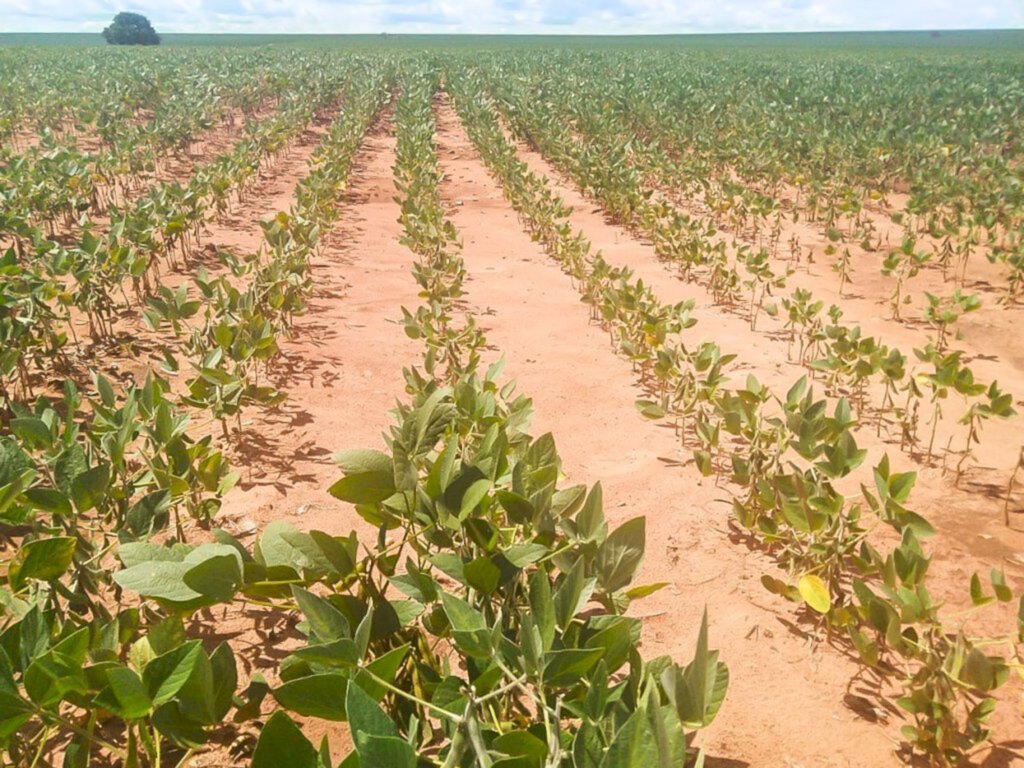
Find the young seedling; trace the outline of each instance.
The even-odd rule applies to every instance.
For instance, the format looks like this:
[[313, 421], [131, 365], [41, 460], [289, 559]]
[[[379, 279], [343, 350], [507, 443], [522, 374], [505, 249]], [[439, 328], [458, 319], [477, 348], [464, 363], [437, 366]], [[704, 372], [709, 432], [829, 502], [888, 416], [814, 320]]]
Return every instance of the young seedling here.
[[1014, 485], [1016, 481], [1018, 473], [1024, 470], [1024, 445], [1022, 445], [1018, 456], [1017, 463], [1012, 473], [1008, 482], [1004, 504], [1004, 523], [1008, 528], [1010, 525], [1010, 507]]
[[930, 344], [923, 350], [914, 350], [918, 359], [931, 365], [933, 369], [931, 373], [919, 374], [919, 378], [931, 391], [930, 403], [933, 407], [931, 435], [929, 440], [927, 456], [930, 461], [934, 455], [934, 446], [939, 422], [942, 416], [941, 402], [948, 397], [951, 390], [967, 398], [975, 397], [987, 390], [984, 385], [975, 382], [973, 371], [962, 363], [962, 352], [954, 351], [943, 354], [934, 345]]
[[745, 246], [741, 246], [737, 254], [738, 260], [742, 261], [744, 268], [750, 277], [743, 281], [743, 285], [747, 288], [750, 294], [749, 316], [751, 330], [756, 330], [756, 323], [760, 312], [764, 310], [773, 315], [777, 312], [774, 304], [766, 304], [766, 300], [773, 295], [772, 291], [785, 287], [786, 275], [776, 275], [772, 270], [768, 251], [762, 249], [755, 253]]
[[832, 268], [839, 276], [840, 282], [838, 293], [842, 299], [844, 289], [847, 283], [852, 283], [852, 257], [848, 247], [844, 247]]
[[904, 289], [906, 281], [916, 276], [932, 256], [929, 252], [913, 250], [917, 239], [907, 235], [904, 239], [901, 248], [893, 251], [884, 260], [881, 272], [885, 277], [893, 277], [895, 281], [890, 297], [890, 306], [893, 320], [901, 320], [901, 306], [910, 303], [911, 299], [910, 295], [904, 295]]
[[958, 485], [964, 471], [964, 465], [972, 455], [971, 445], [980, 443], [980, 430], [983, 422], [993, 417], [1005, 419], [1014, 416], [1016, 413], [1012, 406], [1013, 402], [1012, 395], [1002, 392], [998, 386], [997, 382], [993, 381], [986, 392], [984, 401], [972, 403], [958, 422], [967, 426], [967, 432], [965, 446], [956, 468], [956, 481]]
[[981, 305], [979, 297], [975, 294], [964, 294], [957, 288], [951, 297], [938, 297], [926, 291], [925, 294], [928, 304], [924, 311], [925, 320], [937, 331], [934, 343], [939, 353], [945, 352], [951, 327], [957, 322], [962, 315], [978, 310]]

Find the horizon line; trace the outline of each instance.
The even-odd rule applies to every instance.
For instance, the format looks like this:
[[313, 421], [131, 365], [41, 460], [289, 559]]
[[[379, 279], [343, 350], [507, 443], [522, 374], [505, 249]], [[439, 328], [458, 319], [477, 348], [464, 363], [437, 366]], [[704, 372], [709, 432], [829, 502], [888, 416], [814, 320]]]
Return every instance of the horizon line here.
[[[385, 30], [370, 32], [198, 32], [177, 30], [157, 32], [162, 35], [188, 35], [210, 37], [229, 36], [296, 37], [371, 37], [385, 35], [416, 37], [446, 36], [451, 37], [508, 37], [512, 36], [531, 37], [666, 37], [728, 35], [763, 36], [783, 35], [935, 33], [1024, 32], [1024, 27], [917, 27], [893, 29], [849, 29], [709, 31], [610, 33], [596, 32], [425, 32], [396, 32]], [[0, 37], [15, 35], [76, 35], [89, 36], [101, 34], [101, 31], [0, 31]]]

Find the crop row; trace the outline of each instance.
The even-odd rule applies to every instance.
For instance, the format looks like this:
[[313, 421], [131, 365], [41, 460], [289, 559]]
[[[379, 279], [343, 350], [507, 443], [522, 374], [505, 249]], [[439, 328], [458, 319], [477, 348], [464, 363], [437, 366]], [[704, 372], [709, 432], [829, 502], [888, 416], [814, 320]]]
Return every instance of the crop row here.
[[[27, 132], [38, 141], [74, 142], [76, 138], [93, 135], [109, 148], [132, 151], [132, 145], [156, 129], [169, 142], [184, 142], [190, 134], [193, 118], [185, 107], [195, 103], [205, 109], [216, 101], [251, 115], [269, 94], [311, 65], [311, 53], [258, 51], [235, 52], [155, 51], [143, 59], [123, 50], [49, 50], [44, 52], [8, 49], [0, 53], [0, 142], [17, 148]], [[332, 57], [322, 55], [314, 66], [333, 66]]]
[[[682, 668], [666, 658], [644, 661], [638, 655], [639, 621], [621, 614], [631, 600], [658, 588], [631, 586], [644, 551], [644, 520], [639, 517], [611, 530], [603, 518], [601, 486], [558, 488], [559, 460], [551, 435], [532, 438], [527, 431], [530, 399], [514, 394], [514, 383], [499, 384], [500, 362], [481, 373], [478, 363], [487, 340], [470, 317], [455, 319], [465, 274], [454, 228], [441, 206], [431, 103], [437, 88], [437, 73], [428, 71], [407, 73], [396, 112], [397, 148], [396, 177], [406, 243], [420, 257], [412, 270], [425, 302], [415, 313], [404, 310], [406, 333], [424, 342], [423, 371], [406, 370], [408, 401], [398, 405], [387, 452], [349, 451], [337, 456], [344, 475], [331, 490], [382, 532], [376, 547], [354, 570], [347, 595], [330, 594], [325, 599], [346, 617], [348, 630], [332, 645], [315, 619], [326, 612], [322, 602], [314, 613], [308, 595], [295, 594], [309, 621], [310, 646], [296, 653], [298, 673], [275, 696], [301, 713], [330, 717], [309, 704], [314, 699], [350, 721], [359, 765], [442, 765], [633, 766], [640, 752], [666, 766], [687, 762], [694, 731], [712, 720], [726, 692], [727, 670], [707, 647], [707, 626], [701, 628], [694, 660]], [[256, 750], [254, 766], [270, 751], [268, 731], [275, 724], [275, 744], [292, 732], [283, 715], [275, 715]], [[370, 649], [375, 661], [352, 670], [352, 641], [362, 653]], [[345, 701], [316, 693], [346, 690]], [[312, 744], [292, 747], [313, 756]], [[406, 599], [388, 600], [389, 587]]]
[[[727, 364], [734, 356], [710, 341], [688, 346], [680, 332], [695, 325], [689, 304], [666, 306], [627, 270], [612, 267], [568, 224], [566, 206], [522, 163], [496, 123], [493, 102], [484, 95], [491, 84], [469, 75], [452, 81], [457, 106], [473, 140], [528, 228], [572, 278], [600, 322], [635, 364], [681, 395], [671, 400], [667, 413], [689, 427], [700, 446], [693, 454], [704, 473], [722, 473], [732, 482], [734, 515], [791, 574], [790, 583], [765, 575], [765, 587], [813, 610], [828, 627], [844, 633], [866, 664], [901, 681], [905, 692], [899, 702], [914, 722], [903, 731], [909, 743], [941, 763], [955, 763], [989, 735], [984, 723], [995, 705], [990, 693], [1007, 679], [1010, 669], [1004, 659], [986, 654], [987, 640], [970, 638], [963, 630], [945, 626], [925, 585], [930, 560], [920, 540], [930, 531], [926, 521], [905, 506], [915, 475], [892, 471], [886, 456], [874, 466], [875, 489], [862, 488], [864, 504], [844, 497], [834, 486], [867, 458], [857, 445], [850, 405], [843, 397], [832, 407], [816, 397], [803, 378], [781, 398], [750, 376], [744, 385], [728, 387]], [[992, 594], [984, 593], [979, 577], [972, 577], [971, 594], [976, 605], [1013, 598], [1000, 571], [992, 571]], [[868, 538], [879, 522], [898, 534], [898, 546], [878, 549]], [[726, 441], [729, 462], [719, 462]]]
[[[921, 232], [934, 242], [934, 258], [943, 264], [955, 257], [963, 263], [980, 248], [994, 261], [1004, 262], [1010, 269], [1009, 295], [1017, 296], [1021, 286], [1020, 126], [1015, 112], [1022, 81], [1019, 60], [943, 60], [941, 80], [936, 79], [937, 64], [908, 59], [876, 65], [837, 56], [826, 62], [790, 58], [769, 64], [744, 58], [706, 62], [650, 57], [640, 69], [627, 56], [596, 56], [518, 61], [516, 68], [534, 81], [530, 87], [538, 99], [574, 102], [621, 123], [631, 136], [639, 136], [638, 150], [652, 149], [673, 166], [674, 180], [685, 190], [698, 192], [713, 208], [733, 216], [804, 215], [839, 236], [845, 228], [854, 242], [872, 237], [870, 208], [905, 226], [906, 239], [913, 243]], [[890, 208], [887, 197], [907, 192], [906, 203]]]
[[[209, 653], [187, 635], [187, 618], [202, 604], [228, 598], [224, 554], [237, 550], [226, 544], [187, 545], [182, 520], [187, 515], [208, 519], [237, 478], [211, 436], [193, 437], [188, 405], [211, 410], [197, 399], [194, 384], [179, 402], [168, 382], [151, 373], [144, 386], [119, 391], [103, 377], [95, 377], [98, 398], [84, 398], [69, 384], [61, 403], [40, 398], [33, 408], [14, 403], [9, 435], [0, 438], [4, 527], [17, 545], [1, 589], [6, 615], [0, 638], [0, 729], [6, 754], [17, 765], [63, 754], [66, 766], [118, 760], [127, 765], [161, 765], [168, 751], [186, 756], [203, 745], [233, 705], [240, 721], [259, 714], [258, 682], [238, 697], [235, 653], [224, 643]], [[244, 348], [248, 324], [253, 316], [275, 337], [283, 333], [309, 287], [309, 258], [319, 242], [319, 230], [338, 214], [330, 204], [345, 184], [352, 157], [368, 125], [387, 96], [387, 69], [370, 69], [314, 155], [314, 168], [298, 187], [294, 209], [263, 224], [269, 252], [252, 263], [232, 262], [250, 280], [245, 290], [200, 280], [206, 321], [192, 329], [191, 342], [181, 347], [206, 379], [211, 356], [229, 357]], [[243, 390], [254, 385], [255, 368], [236, 367]], [[264, 363], [278, 350], [273, 340], [260, 346]], [[125, 567], [111, 574], [114, 554]], [[196, 339], [206, 340], [209, 347], [195, 350]], [[234, 304], [221, 306], [226, 294]]]
[[[892, 425], [903, 449], [933, 458], [944, 405], [951, 394], [961, 395], [965, 409], [957, 421], [963, 425], [963, 446], [957, 466], [957, 481], [965, 469], [986, 419], [1014, 417], [1013, 398], [995, 382], [979, 383], [961, 351], [949, 348], [954, 326], [960, 315], [977, 307], [976, 301], [957, 292], [951, 300], [934, 299], [926, 315], [933, 332], [927, 345], [913, 351], [913, 357], [875, 337], [865, 336], [859, 326], [845, 323], [838, 305], [828, 307], [808, 290], [799, 288], [785, 295], [787, 271], [777, 271], [767, 250], [712, 239], [714, 224], [698, 217], [693, 217], [654, 197], [643, 181], [644, 171], [630, 156], [629, 140], [612, 130], [589, 132], [586, 139], [576, 138], [554, 111], [524, 91], [496, 78], [489, 80], [502, 97], [505, 113], [514, 129], [530, 140], [618, 220], [650, 238], [660, 258], [676, 265], [684, 279], [702, 282], [715, 301], [732, 307], [744, 303], [753, 330], [762, 311], [783, 316], [791, 357], [797, 344], [796, 358], [812, 375], [824, 378], [829, 394], [850, 393], [859, 418], [866, 420], [869, 393], [873, 384], [880, 399], [873, 412], [879, 433], [884, 425]], [[658, 401], [649, 405], [652, 416], [671, 408], [677, 396], [660, 380]], [[920, 435], [923, 418], [928, 417], [926, 439]]]
[[80, 236], [70, 245], [48, 237], [28, 219], [10, 234], [15, 241], [4, 257], [9, 279], [2, 285], [7, 312], [0, 320], [5, 349], [0, 362], [0, 386], [8, 397], [26, 397], [32, 390], [33, 373], [51, 366], [59, 371], [68, 369], [67, 351], [73, 316], [86, 317], [93, 342], [115, 337], [114, 321], [121, 304], [132, 305], [124, 286], [128, 283], [151, 324], [176, 319], [199, 308], [158, 282], [161, 268], [174, 268], [180, 260], [188, 267], [188, 255], [211, 215], [222, 214], [256, 177], [261, 165], [278, 153], [309, 123], [316, 111], [338, 100], [350, 75], [343, 71], [328, 79], [319, 74], [301, 82], [273, 115], [252, 125], [227, 153], [196, 169], [186, 185], [175, 182], [156, 185], [126, 209], [111, 208], [110, 226], [96, 227], [87, 221]]

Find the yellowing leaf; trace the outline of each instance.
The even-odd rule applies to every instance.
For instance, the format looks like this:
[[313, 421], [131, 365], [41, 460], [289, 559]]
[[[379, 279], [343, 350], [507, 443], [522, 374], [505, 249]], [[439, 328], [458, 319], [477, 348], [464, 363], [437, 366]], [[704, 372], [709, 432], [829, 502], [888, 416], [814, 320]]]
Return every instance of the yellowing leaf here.
[[831, 598], [827, 586], [821, 578], [813, 574], [804, 574], [798, 582], [798, 589], [801, 596], [807, 605], [817, 612], [823, 614], [827, 614], [831, 607]]

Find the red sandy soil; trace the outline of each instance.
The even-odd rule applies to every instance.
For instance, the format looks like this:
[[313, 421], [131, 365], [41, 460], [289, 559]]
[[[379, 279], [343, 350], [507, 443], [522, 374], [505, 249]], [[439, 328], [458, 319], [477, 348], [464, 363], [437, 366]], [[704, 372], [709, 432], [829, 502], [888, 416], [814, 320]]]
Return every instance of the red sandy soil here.
[[[1003, 493], [1017, 459], [1021, 436], [1020, 417], [986, 422], [982, 428], [982, 441], [957, 489], [953, 484], [953, 469], [966, 432], [957, 422], [966, 407], [955, 395], [945, 404], [936, 442], [937, 459], [930, 463], [920, 456], [913, 459], [900, 451], [898, 440], [878, 440], [871, 429], [857, 435], [873, 457], [888, 451], [896, 466], [918, 469], [920, 481], [912, 499], [915, 508], [948, 533], [956, 558], [973, 553], [981, 558], [978, 568], [986, 563], [1008, 568], [1010, 575], [1024, 576], [1024, 538], [1018, 516], [1023, 509], [1016, 498], [1010, 506], [1013, 530], [1007, 530], [1002, 521]], [[629, 265], [664, 301], [697, 300], [698, 334], [716, 339], [726, 352], [739, 353], [739, 370], [751, 372], [781, 392], [807, 371], [787, 358], [788, 342], [782, 319], [760, 314], [756, 333], [750, 330], [743, 306], [734, 311], [713, 305], [712, 295], [697, 282], [688, 284], [676, 279], [671, 263], [658, 266], [654, 249], [620, 227], [607, 223], [602, 212], [538, 154], [519, 143], [520, 156], [536, 173], [549, 177], [562, 198], [576, 208], [572, 220], [615, 265]], [[838, 279], [823, 252], [824, 236], [820, 234], [815, 260], [790, 275], [776, 299], [798, 288], [809, 289], [818, 300], [839, 305], [844, 312], [842, 322], [903, 351], [913, 368], [913, 350], [928, 344], [930, 330], [923, 322], [893, 321], [885, 309], [889, 280], [875, 268], [857, 265], [856, 283], [839, 296]], [[994, 295], [983, 295], [983, 308], [962, 318], [957, 327], [964, 337], [951, 345], [960, 350], [980, 381], [998, 380], [1004, 391], [1024, 395], [1024, 346], [1013, 330], [1022, 308], [997, 304]], [[782, 243], [794, 232], [806, 243], [814, 239], [817, 225], [801, 222], [785, 224]], [[918, 434], [927, 441], [930, 412], [923, 410]], [[941, 279], [940, 269], [925, 273], [921, 279]], [[921, 304], [920, 284], [914, 283], [909, 290]], [[954, 453], [943, 459], [944, 448], [951, 439]], [[682, 208], [693, 211], [700, 207], [692, 200]], [[731, 244], [733, 235], [718, 235]], [[780, 259], [776, 271], [783, 271]]]
[[[362, 537], [376, 535], [349, 507], [336, 501], [325, 491], [340, 475], [330, 456], [335, 450], [380, 446], [390, 423], [389, 411], [404, 392], [403, 367], [418, 361], [422, 345], [408, 338], [393, 320], [400, 317], [402, 305], [411, 309], [421, 303], [410, 271], [415, 256], [401, 244], [392, 168], [396, 144], [390, 122], [385, 119], [369, 132], [356, 159], [342, 203], [342, 217], [327, 236], [312, 263], [316, 285], [307, 314], [296, 319], [290, 339], [282, 343], [283, 354], [272, 374], [275, 385], [289, 392], [288, 401], [275, 410], [248, 410], [232, 462], [242, 470], [242, 482], [228, 497], [218, 521], [250, 547], [256, 531], [272, 520], [284, 518], [303, 530], [317, 529], [340, 535], [356, 529]], [[258, 203], [255, 198], [226, 225], [211, 227], [211, 241], [223, 247], [252, 248], [262, 235], [255, 220], [288, 208], [295, 183], [306, 173], [301, 148], [287, 162], [276, 165], [270, 183], [277, 193], [267, 196], [261, 185]], [[253, 616], [266, 613], [258, 610], [248, 614], [217, 615], [218, 639], [229, 639], [240, 652], [243, 678], [258, 670], [275, 682], [277, 664], [299, 635], [287, 625], [251, 630]], [[303, 729], [315, 743], [327, 732], [336, 758], [341, 758], [352, 748], [345, 726], [310, 720]], [[189, 761], [195, 768], [235, 764], [216, 752]]]
[[[759, 584], [760, 575], [775, 569], [764, 556], [730, 540], [727, 506], [716, 502], [726, 494], [689, 465], [671, 430], [640, 419], [632, 403], [640, 394], [628, 362], [614, 354], [603, 331], [589, 322], [588, 312], [566, 276], [525, 233], [449, 108], [439, 114], [438, 146], [444, 174], [443, 198], [452, 205], [452, 219], [465, 241], [464, 258], [471, 278], [466, 287], [490, 341], [508, 360], [506, 372], [535, 403], [534, 433], [552, 432], [557, 440], [569, 483], [602, 483], [610, 526], [640, 515], [646, 515], [648, 548], [639, 582], [668, 582], [670, 587], [634, 605], [636, 615], [645, 616], [643, 650], [651, 656], [667, 654], [684, 663], [691, 658], [702, 610], [709, 611], [712, 641], [730, 665], [730, 690], [726, 705], [702, 741], [719, 766], [762, 765], [852, 766], [892, 764], [892, 744], [883, 730], [865, 723], [842, 704], [847, 685], [857, 672], [856, 664], [835, 654], [818, 652], [804, 629], [784, 626], [789, 620]], [[666, 278], [665, 289], [683, 286], [661, 270], [650, 249], [598, 217], [581, 228], [613, 263], [620, 254], [640, 271], [648, 255], [653, 276]]]
[[[899, 470], [917, 469], [918, 481], [910, 505], [936, 526], [937, 534], [928, 545], [937, 555], [930, 571], [929, 587], [934, 597], [955, 606], [967, 606], [967, 582], [976, 570], [984, 577], [992, 566], [1002, 568], [1018, 590], [1024, 577], [1024, 539], [1017, 518], [1009, 531], [1002, 523], [1003, 494], [1021, 439], [1020, 418], [985, 424], [977, 464], [955, 488], [951, 472], [944, 473], [939, 461], [930, 466], [910, 459], [895, 442], [876, 439], [873, 429], [860, 430], [857, 440], [875, 462], [886, 451]], [[713, 305], [711, 295], [698, 285], [681, 282], [671, 265], [660, 264], [652, 246], [607, 221], [604, 213], [535, 152], [520, 143], [519, 154], [535, 173], [549, 177], [561, 198], [575, 208], [571, 220], [614, 265], [627, 265], [666, 302], [696, 298], [698, 323], [692, 334], [716, 340], [725, 351], [739, 353], [737, 371], [754, 374], [778, 392], [784, 392], [805, 370], [786, 359], [786, 338], [777, 332], [782, 325], [762, 315], [753, 333], [746, 318]], [[985, 309], [964, 319], [965, 338], [953, 346], [964, 349], [982, 381], [997, 377], [1004, 389], [1019, 394], [1024, 392], [1020, 339], [1012, 331], [1011, 308], [996, 307], [990, 298]], [[811, 289], [816, 297], [842, 305], [845, 323], [860, 324], [866, 335], [874, 334], [911, 356], [913, 347], [926, 344], [926, 328], [887, 321], [888, 313], [837, 295], [838, 281], [826, 265], [815, 265], [799, 284]], [[992, 724], [1009, 749], [1019, 749], [1024, 731], [1020, 716], [1020, 686], [1002, 692], [1004, 703]], [[1001, 637], [1013, 631], [1013, 606], [974, 618], [969, 629]], [[753, 598], [774, 611], [778, 622], [789, 623], [786, 606], [753, 584]], [[956, 402], [945, 405], [946, 416], [938, 433], [963, 434], [955, 423], [963, 408]], [[867, 759], [866, 742], [855, 741], [856, 753], [851, 765], [888, 764]], [[985, 765], [1013, 765], [1013, 758], [1002, 748], [991, 755]], [[834, 756], [843, 741], [833, 727], [824, 753]], [[720, 528], [728, 518], [728, 511], [718, 503], [708, 513]], [[716, 612], [709, 598], [709, 612], [713, 620], [724, 620], [731, 608], [725, 604]], [[739, 684], [736, 674], [731, 682], [730, 701], [735, 704]], [[854, 711], [863, 712], [864, 702], [842, 697]], [[830, 674], [842, 675], [830, 658], [822, 662]], [[886, 733], [896, 739], [898, 717], [886, 726]], [[831, 764], [806, 758], [809, 753], [797, 752], [805, 765]], [[971, 332], [969, 321], [977, 317], [985, 333]], [[884, 296], [884, 278], [878, 275], [874, 294]], [[770, 702], [778, 697], [770, 685], [762, 690]], [[759, 564], [752, 570], [755, 579], [770, 569]], [[740, 660], [723, 644], [723, 658]], [[690, 466], [680, 471], [692, 473], [694, 486], [701, 480]], [[1006, 332], [992, 332], [997, 322], [1006, 322]], [[801, 731], [820, 734], [801, 719]], [[692, 532], [710, 524], [697, 522], [685, 529]], [[621, 439], [622, 431], [610, 425], [607, 432]], [[727, 498], [727, 490], [717, 488], [716, 499]], [[786, 764], [758, 759], [751, 764]], [[659, 570], [648, 580], [665, 580]], [[1011, 508], [1019, 519], [1020, 502]], [[757, 756], [771, 755], [758, 746]], [[754, 553], [743, 553], [749, 565]], [[689, 499], [700, 499], [691, 489]], [[944, 436], [935, 443], [945, 445]]]
[[[640, 582], [668, 582], [669, 587], [635, 604], [631, 612], [644, 618], [644, 655], [669, 654], [683, 664], [691, 659], [702, 610], [708, 609], [712, 642], [731, 669], [729, 694], [715, 724], [699, 737], [709, 754], [711, 768], [901, 765], [895, 754], [902, 720], [892, 707], [893, 690], [881, 691], [858, 663], [759, 584], [761, 574], [778, 572], [770, 557], [751, 547], [729, 525], [728, 489], [700, 476], [668, 426], [643, 420], [632, 404], [642, 394], [628, 361], [616, 355], [567, 277], [528, 236], [470, 142], [451, 107], [441, 102], [436, 141], [445, 178], [440, 192], [464, 243], [469, 307], [486, 331], [493, 358], [506, 358], [506, 372], [534, 402], [533, 434], [554, 433], [569, 483], [603, 483], [607, 517], [612, 525], [645, 514], [649, 541]], [[227, 499], [219, 521], [251, 547], [255, 532], [275, 518], [335, 534], [372, 533], [350, 506], [330, 498], [326, 489], [339, 475], [329, 454], [347, 448], [380, 448], [391, 420], [389, 410], [403, 394], [402, 369], [421, 360], [422, 345], [407, 338], [396, 321], [403, 305], [411, 309], [421, 303], [410, 270], [415, 256], [401, 244], [392, 174], [395, 152], [393, 128], [386, 118], [371, 131], [358, 155], [338, 221], [313, 262], [315, 289], [308, 314], [297, 320], [273, 374], [275, 384], [289, 391], [288, 401], [278, 409], [246, 411], [242, 438], [233, 450], [244, 479]], [[762, 331], [752, 332], [747, 319], [714, 306], [700, 285], [686, 284], [656, 258], [653, 247], [612, 223], [536, 153], [520, 146], [520, 155], [532, 168], [551, 177], [558, 192], [575, 210], [571, 220], [613, 264], [628, 264], [667, 302], [694, 296], [698, 304], [696, 333], [741, 354], [738, 370], [753, 373], [774, 388], [787, 388], [802, 372], [786, 359], [785, 341]], [[985, 493], [981, 482], [994, 483], [998, 472], [976, 469], [963, 490], [953, 489], [938, 468], [925, 468], [912, 502], [937, 527], [934, 590], [964, 597], [970, 572], [999, 564], [1019, 589], [1024, 565], [1012, 557], [1023, 550], [1024, 535], [1002, 528], [998, 500]], [[257, 219], [288, 208], [295, 183], [303, 174], [315, 137], [306, 135], [232, 215], [210, 226], [205, 242], [246, 252], [262, 239]], [[231, 639], [243, 659], [244, 677], [256, 669], [270, 675], [296, 634], [289, 625], [252, 627], [252, 616], [215, 614], [215, 637]], [[1023, 730], [1011, 690], [995, 723], [1001, 744], [978, 764], [993, 768], [1015, 764]], [[848, 315], [908, 351], [924, 337], [919, 329], [889, 324], [867, 299], [851, 303]], [[980, 462], [1001, 468], [1011, 447], [1008, 434], [986, 425]], [[1021, 368], [999, 355], [1000, 382], [1013, 391], [1024, 392]], [[307, 735], [330, 734], [335, 755], [345, 754], [345, 727], [316, 722]], [[863, 439], [873, 458], [887, 449], [900, 469], [914, 462], [867, 433]], [[835, 293], [830, 271], [807, 278], [824, 297]], [[190, 759], [192, 766], [232, 765], [231, 759], [212, 753]], [[986, 332], [983, 339], [1010, 349], [1016, 339]], [[997, 630], [1011, 631], [1008, 619]]]
[[[899, 247], [904, 229], [891, 220], [890, 213], [901, 210], [909, 196], [891, 194], [884, 212], [865, 208], [861, 216], [871, 222], [875, 232], [872, 241], [882, 240], [883, 246], [868, 252], [857, 242], [829, 243], [822, 223], [808, 221], [804, 211], [797, 222], [789, 212], [782, 220], [779, 255], [789, 261], [791, 254], [789, 244], [794, 237], [800, 248], [799, 266], [789, 278], [783, 296], [798, 288], [810, 289], [817, 298], [842, 305], [845, 324], [859, 324], [866, 335], [873, 335], [909, 355], [914, 347], [923, 347], [933, 332], [924, 320], [925, 291], [941, 296], [951, 295], [957, 286], [952, 264], [945, 278], [940, 264], [928, 261], [917, 276], [906, 281], [903, 292], [912, 298], [912, 303], [901, 308], [902, 321], [893, 320], [889, 297], [897, 281], [880, 273], [889, 248]], [[998, 379], [1003, 388], [1024, 398], [1024, 349], [1012, 329], [1020, 322], [1024, 308], [1018, 303], [1004, 303], [1007, 268], [1003, 265], [990, 263], [984, 254], [989, 248], [977, 245], [969, 261], [963, 291], [980, 295], [982, 308], [962, 317], [955, 327], [963, 337], [952, 345], [966, 352], [965, 358], [982, 380]], [[685, 194], [667, 190], [668, 196], [683, 210], [697, 217], [710, 218], [699, 191]], [[840, 277], [833, 268], [837, 257], [824, 252], [829, 244], [840, 251], [847, 247], [852, 254], [851, 280], [839, 296]], [[722, 230], [715, 239], [731, 243], [735, 240], [758, 249], [763, 243], [748, 234]], [[997, 460], [1000, 471], [1012, 468], [1016, 458], [1001, 450], [986, 457]], [[929, 250], [940, 241], [919, 232], [917, 250]], [[791, 211], [797, 192], [785, 186], [780, 198]], [[1012, 420], [1003, 435], [1010, 438], [1020, 430]], [[996, 439], [984, 441], [990, 445], [1005, 446], [1007, 441]], [[780, 274], [785, 268], [781, 257], [773, 265]], [[841, 227], [846, 231], [849, 225], [845, 219]]]
[[[418, 361], [422, 345], [408, 338], [394, 320], [401, 316], [400, 307], [415, 308], [420, 302], [410, 271], [415, 256], [397, 241], [401, 235], [392, 172], [396, 140], [386, 120], [369, 133], [355, 163], [342, 206], [342, 215], [312, 262], [315, 287], [308, 313], [296, 320], [290, 338], [282, 343], [282, 360], [274, 367], [274, 384], [290, 393], [287, 402], [277, 410], [248, 412], [240, 458], [245, 469], [239, 490], [227, 503], [228, 514], [263, 525], [269, 520], [294, 517], [295, 525], [340, 533], [356, 528], [369, 533], [358, 517], [327, 495], [326, 490], [340, 475], [329, 454], [347, 448], [378, 447], [390, 423], [389, 411], [404, 392], [403, 367]], [[288, 207], [290, 188], [278, 209], [267, 209], [263, 216]], [[282, 190], [298, 178], [294, 176], [278, 178]], [[241, 212], [237, 219], [252, 226], [254, 218]], [[243, 242], [241, 232], [230, 243]], [[217, 234], [227, 245], [227, 232]]]

